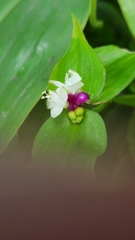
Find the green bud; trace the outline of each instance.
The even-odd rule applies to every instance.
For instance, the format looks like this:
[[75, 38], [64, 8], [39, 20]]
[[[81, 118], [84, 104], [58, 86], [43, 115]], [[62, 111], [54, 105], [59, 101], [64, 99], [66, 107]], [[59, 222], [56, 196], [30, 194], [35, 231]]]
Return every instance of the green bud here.
[[70, 119], [73, 124], [77, 124], [81, 123], [82, 119], [83, 121], [83, 116], [79, 116], [75, 119]]
[[84, 115], [84, 111], [85, 111], [83, 107], [79, 107], [75, 109], [75, 112], [76, 116], [80, 116], [80, 117]]
[[68, 114], [69, 119], [71, 120], [75, 120], [76, 119], [76, 115], [74, 111], [69, 111]]
[[75, 120], [71, 120], [72, 123], [75, 124], [76, 124], [76, 118]]
[[79, 116], [75, 119], [76, 123], [80, 123], [83, 119], [83, 116]]

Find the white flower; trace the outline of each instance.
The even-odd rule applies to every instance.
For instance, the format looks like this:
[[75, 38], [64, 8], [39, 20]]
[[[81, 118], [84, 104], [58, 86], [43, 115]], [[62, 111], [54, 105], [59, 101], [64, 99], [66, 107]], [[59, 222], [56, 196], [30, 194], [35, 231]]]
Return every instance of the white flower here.
[[80, 81], [82, 80], [79, 74], [78, 73], [71, 70], [69, 70], [65, 77], [65, 84], [58, 81], [52, 80], [48, 81], [58, 87], [56, 90], [57, 91], [53, 91], [49, 90], [47, 94], [46, 91], [42, 93], [43, 97], [42, 95], [41, 99], [47, 99], [47, 108], [51, 110], [51, 117], [54, 118], [58, 116], [63, 110], [65, 108], [68, 106], [68, 94], [74, 94], [79, 91], [80, 91], [80, 89], [84, 84]]
[[46, 98], [47, 100], [47, 108], [50, 109], [51, 109], [51, 117], [54, 118], [58, 116], [63, 110], [63, 109], [67, 107], [67, 103], [68, 95], [64, 88], [62, 87], [58, 87], [56, 91], [53, 91], [49, 90], [47, 95], [46, 91], [41, 94], [46, 94], [46, 96], [42, 96], [42, 98], [40, 99], [42, 99]]
[[66, 72], [65, 80], [65, 84], [62, 83], [58, 81], [52, 80], [48, 81], [58, 87], [62, 87], [66, 89], [65, 90], [69, 93], [75, 94], [79, 89], [80, 91], [80, 89], [84, 84], [80, 81], [82, 80], [79, 74], [78, 73], [71, 70], [69, 70], [67, 74]]

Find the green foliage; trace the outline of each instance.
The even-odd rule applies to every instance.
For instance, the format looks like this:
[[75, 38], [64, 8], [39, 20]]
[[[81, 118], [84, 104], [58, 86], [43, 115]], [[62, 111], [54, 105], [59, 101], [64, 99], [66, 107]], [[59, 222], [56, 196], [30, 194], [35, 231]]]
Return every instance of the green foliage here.
[[[105, 150], [106, 146], [106, 133], [104, 125], [102, 120], [100, 116], [96, 113], [92, 111], [87, 111], [84, 116], [83, 121], [77, 121], [81, 124], [73, 124], [74, 121], [70, 122], [65, 112], [55, 119], [49, 119], [41, 128], [35, 139], [33, 153], [34, 158], [45, 160], [46, 158], [53, 159], [57, 158], [58, 159], [70, 159], [78, 161], [89, 162], [93, 165], [93, 162], [99, 154], [100, 155]], [[79, 73], [85, 86], [82, 87], [82, 91], [87, 91], [90, 95], [91, 102], [95, 97], [99, 95], [104, 85], [105, 71], [101, 61], [95, 53], [93, 49], [89, 46], [84, 37], [82, 33], [78, 23], [75, 17], [73, 17], [74, 26], [73, 31], [72, 40], [70, 48], [66, 55], [60, 60], [52, 72], [51, 79], [60, 80], [58, 81], [64, 82], [66, 72], [71, 69]], [[49, 88], [50, 89], [52, 85], [50, 83]], [[78, 109], [76, 109], [75, 112], [77, 114]], [[68, 116], [73, 118], [75, 116]]]
[[[79, 26], [77, 19], [73, 16], [73, 21], [74, 25], [73, 34], [70, 48], [68, 52], [56, 65], [50, 77], [50, 79], [59, 80], [57, 81], [64, 82], [65, 80], [65, 73], [67, 73], [69, 69], [73, 69], [72, 70], [77, 72], [82, 77], [82, 81], [84, 85], [81, 90], [88, 92], [90, 95], [90, 101], [92, 102], [95, 97], [97, 97], [102, 90], [104, 86], [105, 82], [105, 70], [101, 61], [87, 42]], [[53, 84], [49, 84], [49, 89], [54, 89]]]
[[58, 162], [62, 161], [65, 165], [71, 164], [71, 165], [76, 163], [82, 165], [89, 164], [92, 168], [96, 158], [96, 157], [103, 153], [105, 149], [106, 145], [106, 133], [104, 123], [102, 119], [98, 113], [86, 110], [83, 121], [79, 124], [72, 124], [68, 118], [65, 110], [62, 114], [55, 119], [49, 118], [41, 128], [37, 135], [34, 145], [33, 154], [35, 160], [40, 161], [51, 161], [55, 162], [57, 160]]
[[125, 1], [127, 0], [118, 0], [118, 2], [120, 6], [122, 12], [127, 23], [130, 30], [134, 37], [135, 37], [135, 24], [134, 26], [135, 18], [135, 1], [133, 0]]
[[49, 77], [53, 68], [58, 61], [68, 49], [70, 43], [72, 31], [72, 24], [71, 13], [74, 13], [80, 21], [83, 27], [89, 14], [89, 0], [85, 0], [81, 9], [77, 7], [79, 3], [78, 0], [74, 1], [55, 1], [55, 2], [47, 0], [25, 0], [21, 1], [1, 1], [0, 6], [2, 3], [1, 14], [0, 30], [1, 34], [0, 43], [0, 67], [1, 71], [0, 80], [1, 98], [0, 105], [0, 150], [1, 152], [16, 133], [18, 129], [25, 119], [26, 117], [41, 97], [41, 93], [47, 86]]
[[[135, 69], [134, 65], [135, 61], [135, 0], [114, 0], [110, 2], [109, 0], [86, 0], [82, 1], [78, 0], [51, 1], [47, 0], [12, 0], [10, 1], [0, 0], [0, 31], [1, 35], [0, 42], [0, 100], [0, 153], [5, 148], [15, 135], [19, 146], [21, 145], [28, 158], [32, 156], [32, 146], [33, 148], [33, 159], [38, 160], [46, 161], [46, 159], [56, 162], [61, 161], [67, 164], [88, 164], [93, 168], [96, 158], [105, 151], [107, 142], [106, 135], [109, 136], [108, 141], [108, 147], [104, 155], [100, 159], [99, 169], [102, 163], [106, 165], [105, 170], [108, 173], [115, 156], [120, 157], [119, 168], [123, 166], [122, 154], [124, 153], [124, 163], [130, 159], [130, 163], [134, 161], [135, 127], [135, 116], [134, 112], [135, 102]], [[81, 91], [91, 94], [89, 104], [85, 104], [81, 106], [84, 112], [80, 119], [74, 122], [81, 122], [74, 124], [73, 114], [66, 109], [55, 119], [50, 118], [45, 102], [40, 100], [42, 92], [47, 89], [55, 91], [56, 87], [52, 84], [48, 84], [49, 79], [65, 83], [65, 76], [69, 69], [71, 69], [80, 75], [84, 84]], [[82, 30], [85, 26], [87, 19], [88, 21], [83, 34]], [[111, 161], [103, 161], [104, 156]], [[9, 149], [12, 149], [12, 141]], [[76, 108], [74, 112], [76, 118]], [[106, 133], [105, 125], [107, 128], [107, 134]]]
[[104, 46], [106, 47], [102, 47], [95, 49], [96, 52], [101, 59], [106, 69], [106, 80], [104, 88], [100, 95], [95, 99], [95, 102], [106, 102], [110, 100], [116, 96], [117, 95], [131, 83], [135, 77], [135, 70], [134, 66], [135, 58], [135, 53], [127, 51], [128, 50], [122, 49], [117, 48], [119, 47], [111, 46]]

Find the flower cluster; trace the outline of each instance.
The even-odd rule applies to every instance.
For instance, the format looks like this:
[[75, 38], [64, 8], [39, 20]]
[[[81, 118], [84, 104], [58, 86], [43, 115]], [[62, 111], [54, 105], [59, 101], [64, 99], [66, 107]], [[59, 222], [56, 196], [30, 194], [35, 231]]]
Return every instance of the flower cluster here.
[[[69, 70], [65, 77], [65, 83], [62, 83], [58, 81], [52, 80], [48, 81], [58, 87], [55, 91], [48, 90], [48, 94], [45, 90], [42, 94], [42, 98], [40, 99], [47, 99], [47, 108], [51, 110], [51, 117], [54, 118], [58, 116], [62, 112], [64, 108], [67, 108], [71, 111], [67, 114], [73, 123], [79, 123], [80, 120], [74, 120], [80, 117], [80, 113], [82, 114], [80, 119], [83, 118], [84, 111], [82, 110], [82, 104], [87, 103], [89, 100], [89, 94], [81, 91], [81, 87], [84, 85], [80, 76], [77, 72], [70, 70]], [[79, 108], [80, 110], [76, 110]], [[79, 116], [78, 114], [79, 111]]]

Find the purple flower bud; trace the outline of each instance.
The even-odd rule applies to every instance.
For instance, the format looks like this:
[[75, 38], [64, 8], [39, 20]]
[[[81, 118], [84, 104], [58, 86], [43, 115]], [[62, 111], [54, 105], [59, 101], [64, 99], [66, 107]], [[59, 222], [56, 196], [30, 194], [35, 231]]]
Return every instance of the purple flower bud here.
[[74, 111], [76, 107], [70, 103], [68, 104], [68, 108], [70, 111]]
[[68, 102], [72, 102], [74, 105], [75, 101], [75, 94], [68, 94]]
[[67, 99], [68, 103], [68, 106], [69, 110], [73, 111], [79, 106], [80, 106], [85, 103], [89, 100], [89, 94], [84, 92], [78, 92], [80, 93], [72, 94], [68, 94], [68, 101]]
[[76, 106], [75, 105], [75, 94], [68, 94], [68, 101], [67, 99], [68, 103], [68, 108], [71, 110], [75, 110]]
[[75, 97], [75, 105], [78, 106], [82, 105], [82, 104], [87, 102], [89, 99], [89, 94], [84, 92], [80, 92], [76, 94]]

